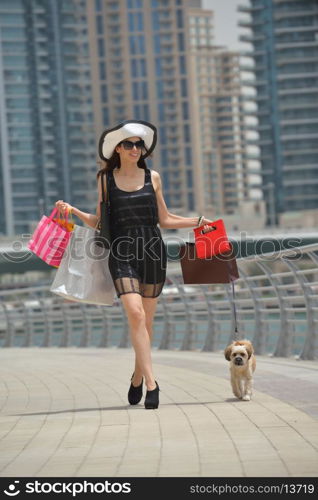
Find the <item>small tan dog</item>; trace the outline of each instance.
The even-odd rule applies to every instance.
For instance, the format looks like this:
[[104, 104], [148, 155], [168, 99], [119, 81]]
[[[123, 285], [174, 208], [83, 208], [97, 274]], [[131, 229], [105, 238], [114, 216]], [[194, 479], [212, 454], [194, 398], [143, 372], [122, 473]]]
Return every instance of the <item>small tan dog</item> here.
[[256, 360], [254, 354], [254, 350], [251, 342], [247, 340], [238, 340], [240, 341], [235, 341], [226, 348], [224, 352], [225, 357], [230, 363], [231, 383], [233, 392], [236, 397], [245, 401], [251, 400], [253, 380], [253, 373], [256, 367]]

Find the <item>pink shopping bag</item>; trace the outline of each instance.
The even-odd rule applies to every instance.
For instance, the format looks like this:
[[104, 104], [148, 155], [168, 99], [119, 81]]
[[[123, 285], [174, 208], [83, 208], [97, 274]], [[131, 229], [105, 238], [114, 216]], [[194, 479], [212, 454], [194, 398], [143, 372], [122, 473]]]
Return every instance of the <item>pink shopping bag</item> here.
[[[53, 218], [57, 211], [55, 207], [48, 218], [45, 214], [41, 219], [30, 240], [26, 246], [36, 255], [48, 264], [55, 267], [59, 267], [59, 265], [72, 233], [62, 226], [53, 220]], [[67, 214], [66, 217], [66, 227], [68, 226], [67, 221]]]

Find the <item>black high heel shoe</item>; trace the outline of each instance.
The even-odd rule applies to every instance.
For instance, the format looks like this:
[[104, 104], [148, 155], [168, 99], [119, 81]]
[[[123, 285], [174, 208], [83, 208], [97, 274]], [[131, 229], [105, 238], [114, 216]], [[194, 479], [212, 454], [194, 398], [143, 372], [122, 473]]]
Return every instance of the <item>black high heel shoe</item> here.
[[137, 387], [133, 386], [132, 381], [134, 374], [134, 372], [131, 378], [131, 382], [130, 387], [128, 393], [128, 400], [131, 405], [135, 405], [139, 403], [142, 398], [142, 393], [143, 381], [143, 377], [141, 384], [138, 386]]
[[156, 388], [152, 390], [147, 390], [146, 394], [145, 403], [145, 408], [148, 409], [154, 409], [158, 408], [159, 404], [159, 387], [156, 381], [155, 380], [156, 386]]

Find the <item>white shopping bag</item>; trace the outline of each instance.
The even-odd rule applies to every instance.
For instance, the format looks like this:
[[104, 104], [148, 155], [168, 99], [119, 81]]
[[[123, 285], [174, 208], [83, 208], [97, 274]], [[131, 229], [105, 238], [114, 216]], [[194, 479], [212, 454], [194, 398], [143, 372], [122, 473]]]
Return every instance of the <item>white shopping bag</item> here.
[[75, 225], [74, 230], [55, 276], [54, 280], [51, 286], [50, 291], [58, 295], [74, 301], [100, 305], [113, 305], [116, 292], [114, 286], [108, 265], [108, 259], [110, 250], [96, 245], [95, 241], [96, 229]]

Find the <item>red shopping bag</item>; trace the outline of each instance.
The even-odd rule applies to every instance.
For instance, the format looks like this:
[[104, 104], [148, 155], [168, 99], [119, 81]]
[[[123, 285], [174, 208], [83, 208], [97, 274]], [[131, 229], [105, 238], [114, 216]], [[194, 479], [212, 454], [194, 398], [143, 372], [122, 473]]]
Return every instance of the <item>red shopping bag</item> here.
[[223, 220], [220, 219], [207, 224], [209, 226], [214, 230], [204, 233], [203, 234], [203, 229], [204, 225], [193, 229], [195, 238], [195, 242], [196, 254], [198, 258], [203, 259], [207, 259], [217, 255], [225, 253], [231, 251], [231, 246], [227, 236]]
[[71, 236], [72, 232], [67, 229], [68, 225], [67, 216], [66, 214], [66, 223], [64, 227], [52, 219], [58, 210], [55, 207], [48, 218], [45, 214], [40, 221], [31, 238], [27, 245], [28, 248], [36, 255], [48, 264], [55, 267], [58, 267]]

